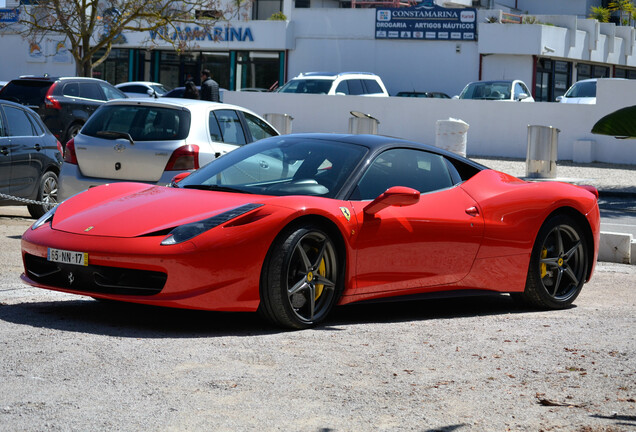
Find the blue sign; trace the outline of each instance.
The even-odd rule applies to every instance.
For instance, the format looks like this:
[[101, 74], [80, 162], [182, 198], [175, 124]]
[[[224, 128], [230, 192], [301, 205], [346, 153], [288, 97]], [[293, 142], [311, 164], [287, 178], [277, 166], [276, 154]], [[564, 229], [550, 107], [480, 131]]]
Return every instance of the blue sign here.
[[2, 8], [4, 9], [0, 9], [0, 22], [5, 23], [17, 23], [19, 20], [19, 9], [6, 9]]
[[376, 18], [375, 39], [430, 40], [477, 41], [476, 9], [472, 8], [454, 9], [441, 7], [425, 1], [415, 6], [407, 8], [376, 8]]

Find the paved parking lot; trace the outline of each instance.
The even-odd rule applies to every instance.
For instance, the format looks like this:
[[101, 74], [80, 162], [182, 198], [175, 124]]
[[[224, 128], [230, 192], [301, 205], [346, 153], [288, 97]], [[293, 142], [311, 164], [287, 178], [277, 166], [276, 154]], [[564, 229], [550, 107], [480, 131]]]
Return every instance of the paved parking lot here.
[[161, 309], [99, 302], [86, 298], [31, 288], [20, 282], [19, 237], [32, 221], [20, 216], [20, 208], [0, 208], [0, 258], [3, 263], [0, 274], [0, 431], [47, 430], [167, 430], [212, 430], [349, 431], [353, 430], [474, 431], [627, 431], [636, 429], [636, 285], [636, 267], [601, 263], [593, 281], [586, 286], [573, 309], [543, 312], [520, 309], [506, 296], [340, 307], [329, 321], [315, 330], [288, 332], [264, 325], [255, 314], [229, 314]]

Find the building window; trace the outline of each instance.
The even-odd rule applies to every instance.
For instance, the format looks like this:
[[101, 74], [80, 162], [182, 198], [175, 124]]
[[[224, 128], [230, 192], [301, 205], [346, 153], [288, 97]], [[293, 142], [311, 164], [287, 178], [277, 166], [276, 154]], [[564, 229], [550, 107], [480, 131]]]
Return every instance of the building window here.
[[[129, 71], [130, 49], [112, 49], [107, 59], [102, 63], [96, 67], [94, 67], [92, 76], [109, 82], [113, 85], [129, 81]], [[98, 60], [103, 55], [103, 51], [100, 51], [93, 56], [93, 61]]]
[[282, 12], [283, 8], [283, 4], [282, 0], [255, 0], [253, 4], [252, 13], [252, 20], [266, 20], [270, 18], [274, 13]]
[[632, 79], [636, 79], [636, 69], [618, 68], [617, 66], [615, 69], [615, 77], [619, 78]]
[[295, 0], [295, 7], [298, 8], [310, 8], [310, 0]]
[[604, 66], [591, 64], [579, 63], [576, 65], [577, 71], [577, 76], [576, 80], [579, 81], [584, 79], [597, 78], [605, 78], [610, 77], [610, 66]]
[[563, 95], [571, 85], [571, 71], [572, 64], [569, 62], [541, 58], [537, 60], [536, 77], [536, 81], [534, 99], [537, 101], [555, 101], [557, 97]]
[[248, 88], [268, 89], [274, 88], [279, 84], [280, 76], [280, 52], [255, 52], [239, 51], [236, 57], [236, 90]]

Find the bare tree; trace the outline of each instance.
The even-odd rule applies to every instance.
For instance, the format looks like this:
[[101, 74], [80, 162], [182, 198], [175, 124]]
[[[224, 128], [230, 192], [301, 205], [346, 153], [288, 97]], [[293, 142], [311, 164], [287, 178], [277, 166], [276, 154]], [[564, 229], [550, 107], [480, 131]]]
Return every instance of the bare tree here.
[[46, 37], [56, 36], [64, 38], [76, 63], [76, 75], [81, 76], [91, 76], [93, 68], [106, 60], [114, 44], [121, 42], [122, 32], [153, 32], [155, 38], [170, 43], [178, 52], [186, 49], [190, 40], [179, 36], [178, 27], [190, 24], [201, 28], [200, 32], [211, 32], [214, 25], [219, 21], [232, 19], [245, 12], [243, 7], [249, 0], [120, 0], [38, 0], [27, 6], [22, 6], [18, 22], [4, 25], [31, 41], [37, 42]]

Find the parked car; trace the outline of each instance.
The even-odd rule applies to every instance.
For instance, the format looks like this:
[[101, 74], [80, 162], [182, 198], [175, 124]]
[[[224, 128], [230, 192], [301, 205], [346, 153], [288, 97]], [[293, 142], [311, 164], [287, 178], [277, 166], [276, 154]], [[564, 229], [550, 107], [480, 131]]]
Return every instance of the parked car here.
[[441, 92], [428, 92], [406, 91], [401, 91], [394, 96], [399, 97], [407, 97], [430, 98], [435, 98], [450, 99], [450, 96], [445, 93]]
[[491, 100], [508, 101], [535, 102], [525, 83], [519, 80], [499, 80], [497, 81], [482, 81], [472, 82], [467, 85], [459, 95], [459, 99]]
[[[183, 86], [181, 87], [176, 87], [163, 95], [162, 96], [162, 97], [169, 98], [183, 98], [183, 95], [185, 91], [185, 87]], [[200, 86], [196, 86], [199, 92], [199, 94], [201, 89]]]
[[186, 171], [191, 171], [238, 147], [279, 133], [267, 121], [247, 109], [232, 105], [189, 99], [166, 98], [148, 99], [142, 100], [119, 100], [106, 103], [92, 116], [78, 135], [67, 144], [60, 179], [59, 199], [65, 199], [74, 194], [96, 185], [124, 181], [137, 181], [164, 185], [169, 183], [176, 174]]
[[27, 106], [37, 112], [47, 127], [64, 146], [68, 140], [75, 136], [84, 124], [97, 108], [108, 100], [119, 99], [128, 97], [124, 93], [105, 81], [93, 78], [69, 77], [53, 77], [45, 76], [39, 77], [25, 76], [10, 81], [7, 85], [0, 90], [0, 99], [8, 100], [20, 103]]
[[[580, 104], [596, 104], [596, 95], [598, 78], [592, 78], [579, 81], [573, 84], [564, 95], [556, 98], [556, 101], [561, 103]], [[603, 78], [606, 79], [624, 79], [622, 78]]]
[[30, 200], [42, 203], [27, 203], [28, 212], [35, 218], [39, 218], [54, 206], [58, 201], [57, 195], [58, 189], [58, 176], [62, 163], [61, 144], [46, 127], [34, 111], [20, 104], [0, 99], [0, 194], [0, 205], [19, 205], [25, 201], [13, 201], [12, 197], [18, 198], [22, 200]]
[[309, 73], [300, 74], [275, 91], [283, 93], [294, 93], [340, 95], [383, 96], [389, 96], [387, 91], [380, 77], [372, 73], [360, 72], [326, 73], [324, 72], [309, 72]]
[[36, 287], [112, 300], [182, 308], [227, 311], [256, 311], [276, 325], [300, 330], [323, 322], [337, 305], [394, 298], [416, 299], [435, 293], [443, 296], [508, 294], [531, 307], [547, 310], [568, 309], [593, 274], [598, 248], [600, 219], [596, 188], [557, 182], [529, 183], [437, 148], [395, 138], [372, 135], [301, 134], [273, 137], [242, 147], [214, 161], [170, 187], [125, 182], [99, 186], [68, 199], [37, 222], [22, 235], [23, 280]]
[[122, 91], [130, 98], [141, 97], [159, 97], [163, 96], [170, 91], [170, 89], [159, 83], [144, 81], [135, 81], [133, 82], [128, 82], [115, 85], [115, 87]]

